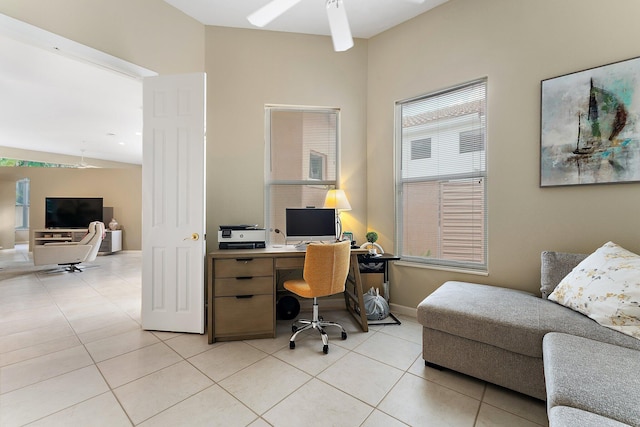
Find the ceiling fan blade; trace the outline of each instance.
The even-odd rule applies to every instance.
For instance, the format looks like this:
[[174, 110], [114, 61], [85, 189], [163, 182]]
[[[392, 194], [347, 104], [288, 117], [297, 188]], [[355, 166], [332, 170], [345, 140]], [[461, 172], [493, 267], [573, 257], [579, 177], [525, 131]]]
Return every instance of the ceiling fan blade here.
[[349, 24], [345, 8], [344, 7], [343, 0], [326, 0], [326, 7], [334, 48], [337, 52], [349, 50], [353, 45], [353, 41]]
[[247, 18], [250, 23], [258, 27], [263, 27], [282, 14], [301, 1], [302, 0], [273, 0], [264, 6], [251, 14]]

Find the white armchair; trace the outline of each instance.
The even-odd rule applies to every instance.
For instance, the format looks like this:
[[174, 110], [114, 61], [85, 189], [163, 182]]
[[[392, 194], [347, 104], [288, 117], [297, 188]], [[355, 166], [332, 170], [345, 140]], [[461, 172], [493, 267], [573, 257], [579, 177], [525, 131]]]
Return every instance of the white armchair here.
[[89, 224], [87, 236], [77, 242], [48, 243], [34, 247], [33, 254], [35, 265], [46, 265], [57, 264], [62, 266], [66, 266], [65, 270], [71, 272], [82, 271], [78, 264], [95, 260], [105, 233], [105, 227], [103, 223], [98, 221], [94, 221]]

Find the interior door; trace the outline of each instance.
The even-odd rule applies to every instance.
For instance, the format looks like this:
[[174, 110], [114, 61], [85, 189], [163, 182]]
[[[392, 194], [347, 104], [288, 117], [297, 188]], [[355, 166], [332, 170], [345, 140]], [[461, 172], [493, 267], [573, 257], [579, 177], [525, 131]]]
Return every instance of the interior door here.
[[205, 103], [206, 75], [202, 73], [149, 77], [143, 80], [143, 153], [142, 184], [143, 188], [142, 253], [142, 329], [181, 332], [204, 333], [205, 211]]

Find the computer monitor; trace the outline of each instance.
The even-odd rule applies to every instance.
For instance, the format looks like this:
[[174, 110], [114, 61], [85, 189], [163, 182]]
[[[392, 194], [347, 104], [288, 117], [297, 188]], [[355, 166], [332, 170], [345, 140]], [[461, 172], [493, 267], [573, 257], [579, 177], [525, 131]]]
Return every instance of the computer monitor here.
[[335, 209], [327, 208], [286, 208], [285, 213], [286, 238], [287, 242], [335, 241], [336, 241], [336, 213]]

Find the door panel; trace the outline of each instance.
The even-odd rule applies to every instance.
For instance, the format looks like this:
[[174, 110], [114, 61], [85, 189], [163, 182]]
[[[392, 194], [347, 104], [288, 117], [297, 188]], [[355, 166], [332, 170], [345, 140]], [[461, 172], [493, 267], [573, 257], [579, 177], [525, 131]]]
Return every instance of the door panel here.
[[144, 108], [143, 159], [143, 221], [142, 324], [144, 329], [180, 332], [204, 333], [205, 197], [205, 103], [206, 77], [202, 72], [194, 74], [150, 77], [144, 80], [143, 94]]

